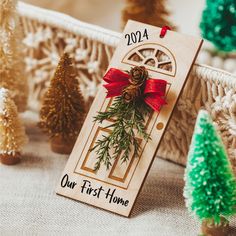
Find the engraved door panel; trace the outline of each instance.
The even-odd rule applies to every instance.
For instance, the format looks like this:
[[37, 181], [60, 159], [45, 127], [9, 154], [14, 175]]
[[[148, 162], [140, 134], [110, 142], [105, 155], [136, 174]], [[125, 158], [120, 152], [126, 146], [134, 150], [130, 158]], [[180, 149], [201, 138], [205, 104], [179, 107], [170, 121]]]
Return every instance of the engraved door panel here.
[[[82, 154], [83, 158], [80, 158], [79, 162], [78, 162], [74, 172], [81, 175], [96, 179], [96, 180], [118, 186], [125, 189], [128, 188], [129, 182], [130, 182], [136, 167], [139, 163], [139, 159], [142, 155], [142, 152], [147, 142], [137, 135], [136, 137], [140, 143], [141, 149], [140, 156], [136, 158], [133, 154], [133, 150], [131, 148], [131, 157], [128, 161], [124, 163], [121, 158], [122, 154], [115, 160], [112, 160], [112, 164], [111, 168], [107, 170], [105, 166], [101, 165], [100, 169], [97, 171], [93, 170], [96, 162], [96, 151], [88, 151], [95, 146], [96, 141], [100, 139], [104, 136], [107, 136], [111, 131], [110, 129], [104, 128], [114, 122], [114, 118], [106, 121], [102, 124], [98, 124], [93, 128], [94, 132], [91, 134], [93, 138], [90, 145], [86, 147]], [[176, 72], [176, 66], [174, 58], [168, 49], [158, 44], [151, 43], [143, 45], [130, 50], [122, 59], [122, 63], [131, 65], [132, 66], [144, 65], [149, 71], [149, 72], [153, 71], [174, 76]], [[156, 121], [159, 114], [156, 112], [152, 112], [148, 118], [147, 116], [145, 120], [145, 124], [148, 134], [154, 129], [153, 125]], [[100, 111], [106, 111], [113, 101], [113, 98], [109, 99], [105, 99], [103, 102], [103, 106]], [[169, 91], [172, 84], [168, 83], [167, 88], [167, 95]], [[113, 153], [112, 148], [109, 152]]]

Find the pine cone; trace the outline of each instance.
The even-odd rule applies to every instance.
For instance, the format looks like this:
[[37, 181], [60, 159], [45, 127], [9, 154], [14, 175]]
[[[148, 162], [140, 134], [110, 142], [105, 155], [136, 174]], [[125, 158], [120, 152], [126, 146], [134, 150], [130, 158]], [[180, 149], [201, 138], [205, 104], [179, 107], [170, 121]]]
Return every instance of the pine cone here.
[[148, 72], [144, 66], [135, 66], [135, 67], [131, 69], [129, 73], [130, 75], [130, 82], [131, 84], [141, 86], [145, 81], [148, 77]]
[[130, 85], [123, 89], [122, 94], [122, 96], [125, 101], [126, 102], [128, 103], [134, 100], [141, 95], [141, 90], [140, 86], [131, 84], [132, 85]]

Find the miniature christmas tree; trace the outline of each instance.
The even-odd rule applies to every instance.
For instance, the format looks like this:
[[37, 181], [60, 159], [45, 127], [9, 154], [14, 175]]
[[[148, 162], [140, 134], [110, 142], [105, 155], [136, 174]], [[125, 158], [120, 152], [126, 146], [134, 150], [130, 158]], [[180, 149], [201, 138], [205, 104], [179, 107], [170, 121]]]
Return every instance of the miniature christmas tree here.
[[25, 72], [25, 68], [22, 42], [22, 31], [21, 26], [19, 23], [19, 18], [16, 11], [16, 0], [0, 0], [0, 87], [5, 87], [11, 91], [11, 95], [20, 113], [26, 109], [28, 93], [28, 86], [26, 77]]
[[236, 50], [236, 0], [206, 0], [206, 6], [203, 12], [201, 21], [200, 26], [202, 32], [202, 36], [206, 39], [212, 42], [219, 50], [226, 51], [231, 51]]
[[41, 120], [39, 125], [50, 137], [51, 143], [51, 147], [54, 152], [65, 154], [70, 154], [83, 123], [84, 118], [85, 108], [84, 101], [79, 88], [79, 84], [76, 78], [75, 69], [70, 58], [66, 52], [60, 60], [58, 65], [54, 76], [51, 80], [49, 88], [45, 95], [40, 113]]
[[202, 110], [199, 113], [196, 124], [188, 157], [188, 161], [185, 174], [185, 180], [186, 182], [184, 190], [184, 195], [186, 199], [186, 203], [190, 211], [194, 212], [202, 222], [202, 230], [205, 235], [227, 235], [228, 227], [228, 221], [226, 218], [231, 215], [235, 214], [236, 194], [236, 182], [222, 142], [218, 134], [208, 113]]
[[166, 26], [170, 26], [172, 30], [173, 29], [175, 28], [167, 19], [167, 18], [169, 14], [165, 7], [165, 0], [126, 0], [126, 5], [122, 12], [122, 19], [123, 23], [122, 27], [123, 29], [129, 19], [149, 24], [160, 27]]
[[1, 88], [0, 91], [0, 159], [3, 164], [12, 165], [18, 163], [20, 159], [22, 147], [27, 141], [27, 137], [23, 126], [18, 116], [17, 108], [14, 102], [10, 97], [9, 91], [5, 88]]

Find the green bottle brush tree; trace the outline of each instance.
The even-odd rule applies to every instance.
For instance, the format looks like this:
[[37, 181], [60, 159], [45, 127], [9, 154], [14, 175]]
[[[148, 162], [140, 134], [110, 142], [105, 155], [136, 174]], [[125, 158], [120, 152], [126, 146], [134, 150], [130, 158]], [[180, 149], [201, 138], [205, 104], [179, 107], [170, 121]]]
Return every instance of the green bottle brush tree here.
[[236, 210], [235, 206], [236, 202], [236, 183], [234, 175], [223, 144], [220, 137], [217, 132], [210, 116], [206, 111], [201, 110], [197, 119], [188, 157], [187, 167], [185, 173], [185, 181], [184, 196], [186, 199], [186, 204], [189, 210], [196, 214], [202, 223], [202, 233], [205, 235], [228, 235], [229, 224], [228, 217], [235, 214]]
[[236, 50], [236, 0], [206, 0], [206, 6], [202, 14], [202, 17], [200, 25], [202, 36], [214, 44], [218, 50], [227, 52]]

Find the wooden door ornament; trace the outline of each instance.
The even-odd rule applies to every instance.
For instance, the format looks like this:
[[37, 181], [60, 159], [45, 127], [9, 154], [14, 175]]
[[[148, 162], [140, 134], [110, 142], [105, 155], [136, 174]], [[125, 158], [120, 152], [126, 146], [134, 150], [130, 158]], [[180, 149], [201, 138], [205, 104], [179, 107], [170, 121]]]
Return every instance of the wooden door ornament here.
[[57, 189], [58, 194], [93, 205], [124, 216], [129, 216], [138, 194], [147, 175], [167, 125], [202, 43], [202, 39], [169, 31], [164, 37], [160, 37], [160, 33], [164, 34], [163, 29], [133, 21], [129, 21], [124, 31], [122, 39], [115, 52], [105, 75], [103, 83], [91, 107], [76, 143], [61, 177]]

